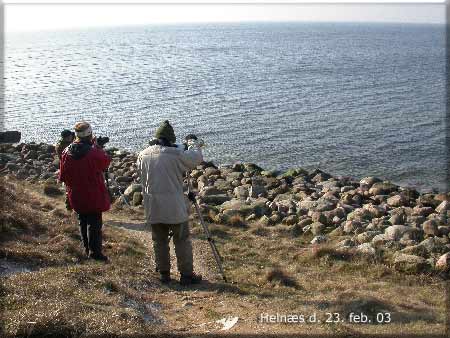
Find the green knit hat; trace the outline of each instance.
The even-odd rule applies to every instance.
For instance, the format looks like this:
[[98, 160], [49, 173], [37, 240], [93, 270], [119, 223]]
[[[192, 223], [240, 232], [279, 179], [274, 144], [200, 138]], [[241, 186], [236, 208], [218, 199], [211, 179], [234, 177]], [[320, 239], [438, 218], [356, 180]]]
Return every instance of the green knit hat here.
[[164, 138], [172, 143], [176, 143], [176, 137], [173, 129], [168, 120], [165, 120], [160, 126], [157, 130], [155, 134], [156, 139]]

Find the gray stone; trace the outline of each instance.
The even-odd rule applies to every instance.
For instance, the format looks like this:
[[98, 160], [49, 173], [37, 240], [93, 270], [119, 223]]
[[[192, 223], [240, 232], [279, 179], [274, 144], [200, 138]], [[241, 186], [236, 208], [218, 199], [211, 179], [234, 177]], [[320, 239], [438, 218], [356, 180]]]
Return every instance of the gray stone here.
[[375, 246], [382, 246], [391, 241], [392, 240], [387, 239], [385, 235], [386, 234], [381, 234], [374, 236], [374, 237], [371, 241], [372, 245]]
[[369, 243], [365, 243], [361, 244], [356, 247], [356, 251], [363, 254], [372, 256], [376, 254], [376, 251], [374, 247]]
[[397, 186], [389, 182], [378, 182], [373, 184], [371, 188], [369, 190], [369, 194], [373, 196], [378, 195], [387, 195], [397, 190]]
[[398, 214], [394, 214], [389, 218], [389, 222], [393, 225], [397, 224], [402, 225], [404, 225], [406, 220], [406, 219], [405, 215]]
[[362, 227], [362, 223], [358, 221], [355, 220], [345, 221], [343, 228], [343, 231], [348, 234], [352, 233], [357, 229]]
[[438, 222], [433, 219], [432, 219], [424, 222], [422, 225], [423, 230], [426, 235], [438, 236], [439, 235]]
[[387, 204], [393, 207], [399, 207], [404, 206], [408, 204], [408, 200], [404, 195], [400, 194], [398, 194], [387, 199]]
[[205, 175], [207, 177], [215, 175], [219, 176], [221, 174], [220, 170], [213, 167], [206, 167], [208, 168], [204, 169], [203, 175]]
[[435, 209], [437, 213], [444, 214], [449, 210], [450, 210], [450, 202], [446, 200], [444, 200], [444, 201], [440, 203], [436, 209]]
[[204, 197], [201, 198], [204, 203], [214, 205], [220, 205], [227, 201], [231, 200], [231, 198], [226, 194], [218, 194], [216, 195], [208, 195]]
[[417, 216], [422, 216], [426, 217], [434, 212], [434, 209], [431, 207], [423, 207], [418, 206], [414, 207], [412, 211], [413, 211], [412, 215]]
[[131, 185], [127, 187], [128, 188], [124, 191], [124, 195], [127, 197], [130, 197], [134, 195], [135, 192], [142, 192], [142, 185], [140, 184], [131, 184]]
[[386, 239], [396, 241], [400, 240], [403, 236], [405, 233], [413, 231], [414, 228], [408, 226], [402, 225], [394, 225], [385, 229], [385, 235]]
[[381, 180], [375, 177], [366, 177], [359, 181], [359, 183], [361, 188], [366, 189], [370, 189], [374, 183], [381, 182]]
[[249, 194], [248, 187], [244, 186], [241, 186], [234, 188], [233, 192], [235, 197], [244, 200], [249, 196]]
[[268, 195], [267, 194], [267, 190], [264, 185], [260, 184], [258, 184], [258, 181], [252, 181], [252, 184], [249, 190], [249, 196], [255, 198], [261, 195], [264, 196]]
[[381, 234], [381, 232], [379, 231], [366, 231], [356, 236], [356, 241], [359, 243], [365, 243], [369, 242], [377, 235]]

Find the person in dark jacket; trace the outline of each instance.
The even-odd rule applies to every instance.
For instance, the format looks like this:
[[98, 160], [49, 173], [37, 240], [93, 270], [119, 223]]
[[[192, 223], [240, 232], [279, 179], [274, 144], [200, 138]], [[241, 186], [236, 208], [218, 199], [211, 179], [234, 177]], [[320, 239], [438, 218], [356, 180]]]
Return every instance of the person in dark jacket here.
[[75, 137], [75, 133], [71, 131], [66, 129], [61, 132], [61, 137], [60, 139], [55, 146], [55, 150], [59, 160], [61, 160], [61, 156], [63, 151], [74, 141]]
[[[55, 146], [55, 150], [59, 163], [61, 160], [62, 152], [74, 141], [75, 137], [75, 133], [67, 129], [62, 131], [60, 135], [61, 137], [60, 139]], [[68, 211], [72, 210], [68, 199], [67, 192], [66, 193], [65, 202], [66, 208]]]
[[76, 140], [63, 151], [60, 164], [59, 179], [66, 185], [69, 202], [73, 210], [78, 214], [81, 236], [86, 252], [90, 258], [103, 261], [107, 261], [107, 257], [102, 254], [102, 213], [110, 209], [110, 201], [109, 196], [104, 179], [104, 172], [109, 166], [111, 159], [101, 147], [97, 145], [96, 141], [93, 135], [91, 126], [86, 122], [80, 122], [75, 125]]

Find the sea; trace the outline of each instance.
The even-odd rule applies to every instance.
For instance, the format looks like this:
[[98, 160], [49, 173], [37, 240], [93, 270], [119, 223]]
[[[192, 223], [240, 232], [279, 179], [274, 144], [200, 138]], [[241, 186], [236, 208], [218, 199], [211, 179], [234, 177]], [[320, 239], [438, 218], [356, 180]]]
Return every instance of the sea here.
[[91, 122], [95, 135], [111, 137], [109, 145], [137, 152], [145, 148], [160, 123], [167, 119], [173, 126], [179, 143], [188, 133], [195, 133], [205, 141], [204, 158], [219, 164], [253, 162], [267, 170], [284, 170], [301, 167], [311, 170], [317, 168], [337, 176], [360, 178], [374, 176], [423, 191], [447, 191], [446, 118], [445, 25], [360, 23], [269, 23], [188, 24], [132, 26], [17, 33], [5, 33], [3, 129], [22, 131], [22, 141], [55, 143], [63, 129], [70, 129], [79, 119]]

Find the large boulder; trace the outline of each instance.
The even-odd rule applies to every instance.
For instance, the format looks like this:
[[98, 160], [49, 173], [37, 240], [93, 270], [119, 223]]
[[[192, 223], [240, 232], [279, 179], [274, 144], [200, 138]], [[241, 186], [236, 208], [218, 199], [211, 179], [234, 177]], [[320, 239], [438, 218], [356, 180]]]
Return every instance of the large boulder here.
[[209, 196], [220, 195], [227, 191], [225, 190], [226, 191], [217, 188], [216, 186], [205, 186], [200, 190], [199, 195], [202, 198]]
[[266, 204], [267, 200], [263, 198], [259, 198], [261, 199], [252, 200], [248, 202], [237, 199], [232, 199], [221, 204], [219, 207], [222, 211], [230, 210], [234, 210], [242, 216], [248, 216], [254, 214], [259, 217], [263, 215], [268, 212], [269, 208]]
[[361, 188], [363, 189], [367, 189], [367, 190], [371, 188], [375, 183], [381, 182], [382, 181], [378, 178], [374, 177], [366, 177], [359, 181], [359, 183]]
[[437, 213], [444, 214], [449, 210], [450, 210], [450, 202], [446, 200], [445, 200], [439, 204], [435, 209]]
[[356, 251], [359, 253], [370, 256], [374, 256], [376, 253], [376, 249], [370, 244], [372, 243], [364, 243], [362, 244], [361, 244], [356, 247]]
[[406, 235], [407, 237], [408, 235], [410, 240], [411, 239], [420, 237], [420, 231], [419, 229], [408, 226], [402, 225], [394, 225], [386, 228], [384, 233], [386, 239], [394, 241], [398, 241], [399, 240]]
[[247, 186], [239, 186], [235, 188], [233, 192], [236, 198], [243, 200], [245, 200], [248, 196], [249, 198], [249, 190]]
[[267, 194], [267, 190], [265, 186], [264, 180], [262, 178], [257, 176], [258, 177], [253, 177], [251, 182], [251, 186], [249, 190], [249, 196], [255, 198], [261, 196], [259, 195], [266, 196]]
[[430, 253], [445, 253], [450, 250], [449, 249], [448, 247], [444, 245], [438, 237], [431, 237], [424, 240], [417, 245], [419, 245], [423, 247]]
[[218, 194], [216, 195], [208, 195], [201, 198], [204, 203], [212, 205], [220, 205], [227, 201], [231, 200], [231, 196], [230, 198], [227, 194]]
[[397, 194], [399, 195], [395, 195], [387, 199], [387, 204], [392, 207], [399, 207], [407, 205], [409, 201], [408, 200], [403, 194]]
[[361, 244], [364, 243], [370, 242], [375, 236], [381, 234], [381, 232], [379, 231], [373, 230], [375, 231], [368, 231], [361, 233], [356, 236], [356, 241]]
[[422, 257], [396, 252], [394, 255], [394, 268], [399, 271], [403, 272], [412, 273], [417, 273], [422, 272], [429, 267], [427, 260]]
[[439, 225], [437, 221], [433, 219], [432, 219], [425, 221], [422, 225], [423, 230], [426, 235], [437, 236], [439, 235], [439, 231], [438, 227]]
[[388, 195], [393, 192], [397, 190], [397, 186], [389, 182], [378, 182], [373, 184], [371, 188], [369, 190], [369, 194], [373, 196], [380, 195]]

